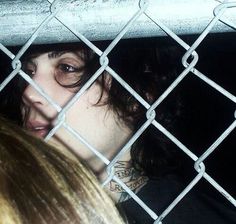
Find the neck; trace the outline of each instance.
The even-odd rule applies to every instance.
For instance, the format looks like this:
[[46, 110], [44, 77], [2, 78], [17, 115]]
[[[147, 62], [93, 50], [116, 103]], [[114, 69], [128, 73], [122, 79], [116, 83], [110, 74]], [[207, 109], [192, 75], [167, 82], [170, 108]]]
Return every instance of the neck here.
[[[130, 189], [135, 193], [136, 193], [147, 183], [148, 179], [148, 178], [138, 171], [133, 167], [130, 160], [126, 161], [118, 161], [114, 166], [114, 170], [115, 174], [122, 182], [126, 184], [126, 186]], [[112, 198], [117, 202], [122, 202], [130, 198], [130, 195], [117, 183], [113, 180], [108, 183], [106, 187]]]

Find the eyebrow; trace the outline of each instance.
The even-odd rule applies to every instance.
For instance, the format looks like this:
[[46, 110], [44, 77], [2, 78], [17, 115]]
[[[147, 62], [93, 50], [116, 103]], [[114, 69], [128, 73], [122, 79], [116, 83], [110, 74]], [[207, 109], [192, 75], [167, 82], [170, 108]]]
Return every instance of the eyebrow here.
[[48, 58], [51, 59], [57, 58], [66, 53], [70, 51], [53, 51], [48, 53]]
[[71, 53], [78, 57], [79, 59], [83, 61], [85, 60], [83, 55], [81, 55], [81, 52], [78, 52], [69, 50], [65, 50], [63, 51], [52, 51], [48, 53], [48, 58], [51, 59], [55, 59], [60, 57], [64, 54], [69, 53]]

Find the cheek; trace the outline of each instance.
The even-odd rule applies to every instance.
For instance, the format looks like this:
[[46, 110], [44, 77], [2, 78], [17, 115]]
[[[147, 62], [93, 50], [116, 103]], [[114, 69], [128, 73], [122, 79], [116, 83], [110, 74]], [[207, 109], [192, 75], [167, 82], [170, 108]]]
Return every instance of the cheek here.
[[[77, 109], [71, 111], [68, 118], [68, 124], [76, 131], [93, 147], [99, 151], [103, 154], [107, 154], [107, 152], [110, 147], [108, 143], [112, 142], [113, 131], [112, 130], [113, 124], [106, 118], [110, 116], [107, 113], [106, 106], [92, 106], [84, 105], [81, 103]], [[95, 156], [91, 151], [87, 149], [87, 147], [80, 142], [76, 141], [70, 137], [67, 141], [74, 145], [72, 147], [77, 146], [75, 150], [79, 150], [78, 155], [84, 159], [87, 159]]]
[[85, 133], [89, 132], [89, 130], [93, 129], [93, 127], [99, 124], [101, 120], [104, 115], [103, 111], [104, 106], [99, 107], [95, 105], [97, 102], [99, 98], [95, 91], [88, 92], [90, 91], [90, 90], [80, 97], [80, 98], [71, 108], [68, 112], [67, 115], [67, 120], [75, 129], [80, 131], [81, 132]]
[[97, 102], [100, 96], [100, 92], [95, 88], [91, 88], [79, 99], [68, 112], [66, 116], [67, 123], [87, 140], [92, 144], [98, 145], [97, 144], [97, 142], [100, 138], [105, 127], [107, 122], [106, 118], [108, 113], [106, 105], [99, 106], [95, 105]]
[[66, 119], [68, 123], [74, 127], [77, 127], [78, 125], [82, 125], [89, 121], [89, 119], [87, 118], [91, 117], [90, 105], [86, 102], [88, 100], [82, 99], [85, 97], [80, 97], [82, 98], [71, 107], [66, 115]]
[[67, 120], [74, 121], [78, 120], [82, 124], [84, 123], [91, 124], [91, 122], [95, 120], [99, 120], [103, 117], [104, 119], [105, 110], [107, 110], [107, 106], [106, 105], [102, 105], [102, 106], [97, 105], [97, 104], [99, 100], [99, 104], [105, 102], [106, 94], [103, 94], [102, 98], [100, 99], [101, 94], [101, 90], [99, 86], [95, 84], [88, 89], [71, 108], [68, 112]]
[[63, 108], [73, 97], [75, 94], [75, 93], [66, 88], [63, 87], [58, 84], [57, 86], [53, 85], [51, 90], [53, 94], [52, 95], [52, 99], [59, 105]]

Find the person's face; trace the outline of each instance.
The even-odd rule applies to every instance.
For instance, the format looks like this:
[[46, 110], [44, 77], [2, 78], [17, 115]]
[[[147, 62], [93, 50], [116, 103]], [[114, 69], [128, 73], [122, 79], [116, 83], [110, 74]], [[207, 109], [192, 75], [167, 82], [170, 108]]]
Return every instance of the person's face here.
[[[108, 105], [101, 104], [107, 99], [107, 92], [103, 93], [100, 106], [95, 105], [100, 97], [101, 89], [99, 83], [94, 83], [79, 99], [69, 110], [66, 114], [66, 123], [76, 131], [94, 147], [104, 154], [107, 158], [111, 158], [126, 141], [130, 134], [130, 130], [124, 126], [118, 125], [116, 116], [112, 111], [108, 109]], [[79, 87], [72, 88], [65, 88], [59, 83], [68, 85], [78, 80], [82, 75], [80, 68], [85, 64], [80, 54], [71, 52], [66, 52], [59, 54], [50, 52], [39, 55], [27, 62], [25, 66], [25, 71], [32, 76], [32, 78], [56, 103], [62, 107], [74, 96]], [[25, 119], [24, 126], [35, 135], [42, 138], [47, 135], [51, 127], [55, 124], [57, 113], [54, 107], [30, 85], [24, 90], [23, 99], [22, 113]], [[93, 170], [97, 170], [101, 168], [102, 164], [97, 163], [96, 156], [83, 144], [63, 127], [60, 127], [51, 141], [59, 145], [63, 145], [73, 151], [83, 159], [87, 161]]]

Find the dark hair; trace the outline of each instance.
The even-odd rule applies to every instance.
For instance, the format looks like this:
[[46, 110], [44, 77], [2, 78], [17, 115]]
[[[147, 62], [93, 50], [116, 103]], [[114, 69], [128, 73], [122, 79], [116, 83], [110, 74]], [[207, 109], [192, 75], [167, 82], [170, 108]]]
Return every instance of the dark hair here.
[[[130, 42], [116, 46], [108, 56], [109, 60], [109, 66], [123, 78], [140, 96], [151, 105], [164, 91], [171, 83], [178, 74], [178, 60], [181, 53], [174, 47], [169, 47], [161, 48], [154, 46], [130, 46]], [[136, 142], [132, 147], [131, 151], [131, 155], [134, 166], [144, 172], [149, 176], [159, 176], [167, 173], [176, 168], [179, 164], [178, 158], [176, 160], [175, 148], [166, 137], [161, 134], [151, 125], [140, 138]], [[132, 130], [137, 130], [146, 119], [146, 114], [147, 110], [127, 91], [113, 78], [110, 87], [107, 88], [105, 76], [109, 74], [104, 71], [97, 81], [102, 86], [102, 90], [109, 92], [106, 104], [117, 114], [120, 122], [126, 125]], [[30, 58], [38, 56], [44, 52], [55, 51], [81, 51], [85, 65], [83, 68], [83, 74], [78, 81], [69, 85], [63, 85], [64, 87], [73, 88], [76, 86], [82, 86], [96, 71], [100, 66], [99, 61], [99, 57], [90, 49], [81, 45], [74, 45], [66, 44], [64, 45], [56, 45], [33, 47], [27, 53], [23, 59], [23, 68], [26, 61]], [[168, 104], [168, 108], [161, 107], [156, 112], [156, 118], [159, 122], [164, 123], [167, 128], [173, 126], [173, 123], [180, 113], [181, 103], [178, 97]], [[96, 106], [100, 106], [100, 101], [98, 101]]]
[[[133, 47], [123, 46], [114, 51], [110, 57], [110, 66], [146, 101], [151, 105], [167, 88], [174, 80], [180, 71], [179, 61], [181, 52], [175, 47], [157, 47], [153, 46], [139, 46]], [[131, 148], [131, 156], [134, 167], [140, 171], [144, 171], [147, 176], [152, 177], [159, 177], [174, 171], [181, 167], [176, 148], [174, 144], [162, 134], [152, 125], [150, 125]], [[109, 99], [109, 103], [112, 107], [119, 115], [120, 119], [124, 121], [127, 125], [135, 131], [147, 120], [146, 115], [147, 109], [140, 105], [134, 97], [122, 87], [119, 83], [114, 81], [110, 89]], [[182, 103], [179, 95], [176, 95], [168, 100], [169, 102], [160, 106], [156, 110], [156, 120], [165, 126], [168, 130], [174, 126], [175, 121], [179, 116], [181, 112]]]

